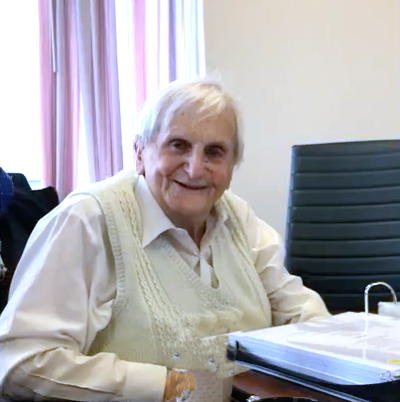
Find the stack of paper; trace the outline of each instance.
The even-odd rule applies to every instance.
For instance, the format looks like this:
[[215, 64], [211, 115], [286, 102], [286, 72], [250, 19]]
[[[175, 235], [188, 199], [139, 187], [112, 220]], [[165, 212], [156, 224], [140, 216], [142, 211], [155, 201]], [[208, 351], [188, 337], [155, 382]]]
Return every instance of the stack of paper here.
[[340, 384], [371, 384], [392, 381], [400, 379], [400, 319], [396, 318], [369, 314], [349, 312], [322, 319], [247, 332], [238, 332], [230, 334], [229, 343], [238, 347], [272, 365], [333, 383]]

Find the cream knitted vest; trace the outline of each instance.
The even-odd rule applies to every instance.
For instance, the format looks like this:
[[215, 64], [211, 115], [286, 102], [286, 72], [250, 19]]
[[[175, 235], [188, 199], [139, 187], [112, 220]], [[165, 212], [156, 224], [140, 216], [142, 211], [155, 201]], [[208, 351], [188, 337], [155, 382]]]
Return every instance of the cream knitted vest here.
[[[226, 337], [221, 333], [242, 329], [252, 329], [271, 325], [270, 306], [264, 290], [250, 258], [247, 242], [227, 192], [216, 205], [217, 213], [225, 209], [232, 224], [230, 234], [235, 255], [236, 275], [235, 281], [244, 285], [243, 294], [235, 295], [209, 288], [199, 280], [193, 279], [196, 274], [183, 264], [177, 252], [165, 241], [159, 240], [159, 255], [161, 265], [164, 258], [173, 258], [175, 272], [171, 272], [171, 276], [178, 275], [185, 289], [190, 289], [190, 293], [199, 307], [196, 311], [186, 311], [173, 302], [164, 285], [141, 245], [142, 231], [140, 212], [134, 194], [134, 188], [137, 177], [133, 172], [122, 172], [115, 176], [94, 185], [90, 191], [86, 192], [97, 200], [104, 214], [110, 243], [115, 263], [117, 292], [110, 323], [96, 338], [89, 353], [112, 352], [124, 360], [157, 364], [172, 368], [213, 371], [220, 377], [227, 377], [236, 373], [234, 365], [226, 360]], [[242, 325], [244, 316], [251, 316], [251, 324]], [[247, 306], [244, 311], [241, 306]]]

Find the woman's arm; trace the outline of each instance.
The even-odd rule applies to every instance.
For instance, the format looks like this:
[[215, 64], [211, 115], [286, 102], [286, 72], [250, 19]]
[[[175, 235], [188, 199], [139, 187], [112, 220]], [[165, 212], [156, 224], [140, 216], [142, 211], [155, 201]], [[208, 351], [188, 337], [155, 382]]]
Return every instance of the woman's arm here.
[[140, 401], [153, 401], [162, 400], [166, 376], [166, 368], [161, 366], [123, 361], [112, 353], [102, 353], [92, 356], [85, 356], [97, 333], [107, 325], [110, 319], [116, 290], [114, 268], [103, 217], [97, 204], [92, 198], [80, 196], [68, 200], [41, 220], [31, 235], [12, 282], [9, 302], [0, 319], [0, 342], [2, 361], [0, 372], [0, 382], [3, 392], [12, 397], [35, 399], [41, 396], [81, 400], [106, 400], [129, 399]]

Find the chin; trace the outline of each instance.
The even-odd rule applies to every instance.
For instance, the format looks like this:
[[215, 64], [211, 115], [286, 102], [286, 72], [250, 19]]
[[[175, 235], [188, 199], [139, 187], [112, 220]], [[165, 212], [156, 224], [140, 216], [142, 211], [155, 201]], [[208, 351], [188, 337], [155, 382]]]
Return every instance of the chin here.
[[196, 208], [192, 206], [194, 205], [183, 206], [185, 205], [181, 205], [177, 207], [179, 208], [175, 208], [175, 213], [179, 215], [184, 216], [188, 218], [193, 218], [197, 216], [201, 217], [202, 216], [206, 217], [207, 218], [209, 211], [207, 207], [207, 209], [201, 208]]
[[192, 220], [197, 217], [207, 219], [207, 217], [211, 209], [211, 208], [206, 207], [202, 206], [200, 207], [196, 207], [193, 202], [187, 202], [183, 203], [181, 202], [177, 202], [174, 206], [174, 213], [177, 215], [189, 220]]

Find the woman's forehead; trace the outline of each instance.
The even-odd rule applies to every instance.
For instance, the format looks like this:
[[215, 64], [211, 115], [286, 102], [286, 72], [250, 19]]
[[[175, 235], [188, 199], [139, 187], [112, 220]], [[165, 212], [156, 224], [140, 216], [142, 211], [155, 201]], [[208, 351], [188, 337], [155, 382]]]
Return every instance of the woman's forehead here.
[[162, 133], [159, 138], [160, 143], [168, 142], [172, 139], [179, 139], [188, 141], [192, 143], [213, 144], [224, 144], [228, 147], [234, 149], [236, 145], [236, 141], [234, 132], [226, 120], [221, 117], [217, 117], [212, 119], [206, 119], [195, 122], [183, 119], [176, 119], [174, 123], [170, 124], [169, 128]]
[[226, 109], [221, 111], [205, 109], [197, 105], [191, 105], [193, 106], [180, 109], [174, 112], [166, 122], [166, 128], [172, 129], [182, 127], [191, 127], [195, 128], [197, 126], [204, 125], [204, 123], [208, 123], [217, 125], [228, 124], [234, 130], [235, 125], [233, 113]]

